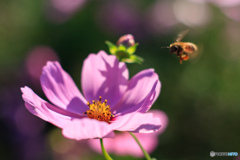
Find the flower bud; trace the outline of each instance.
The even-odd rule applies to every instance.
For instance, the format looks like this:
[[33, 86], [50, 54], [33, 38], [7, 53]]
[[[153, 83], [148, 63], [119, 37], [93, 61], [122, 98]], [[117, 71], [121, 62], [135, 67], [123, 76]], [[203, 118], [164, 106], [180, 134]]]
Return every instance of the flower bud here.
[[123, 36], [121, 36], [117, 42], [116, 45], [109, 41], [104, 42], [108, 45], [109, 51], [112, 55], [115, 55], [118, 59], [119, 61], [129, 63], [137, 63], [141, 64], [143, 62], [143, 58], [140, 57], [134, 54], [136, 51], [137, 47], [139, 44], [135, 42], [133, 35], [129, 34]]
[[133, 35], [129, 34], [126, 35], [122, 36], [121, 36], [117, 42], [117, 46], [122, 45], [126, 47], [127, 48], [135, 45], [135, 41]]

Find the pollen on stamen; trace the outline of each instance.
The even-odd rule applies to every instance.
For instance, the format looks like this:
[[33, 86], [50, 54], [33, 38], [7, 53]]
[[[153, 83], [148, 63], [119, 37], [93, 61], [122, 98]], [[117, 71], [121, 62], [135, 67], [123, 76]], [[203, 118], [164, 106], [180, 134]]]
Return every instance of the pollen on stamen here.
[[110, 122], [114, 116], [111, 112], [110, 109], [110, 105], [107, 105], [107, 101], [105, 98], [104, 102], [102, 102], [102, 98], [103, 97], [99, 96], [99, 100], [93, 100], [91, 105], [90, 102], [87, 102], [87, 104], [89, 108], [90, 109], [83, 113], [85, 114], [89, 117], [87, 118], [95, 119], [100, 121], [104, 121], [108, 123], [110, 123]]

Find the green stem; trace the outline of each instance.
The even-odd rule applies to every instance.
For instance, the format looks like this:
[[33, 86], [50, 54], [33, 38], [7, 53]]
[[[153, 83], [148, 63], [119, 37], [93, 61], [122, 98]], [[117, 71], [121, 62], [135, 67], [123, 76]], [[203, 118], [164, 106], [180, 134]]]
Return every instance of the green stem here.
[[138, 139], [137, 138], [133, 133], [129, 132], [131, 135], [135, 140], [138, 144], [142, 151], [144, 155], [147, 160], [152, 160], [150, 156], [145, 150]]
[[109, 155], [105, 149], [103, 144], [103, 140], [101, 138], [100, 140], [102, 151], [102, 152], [106, 160], [113, 160]]

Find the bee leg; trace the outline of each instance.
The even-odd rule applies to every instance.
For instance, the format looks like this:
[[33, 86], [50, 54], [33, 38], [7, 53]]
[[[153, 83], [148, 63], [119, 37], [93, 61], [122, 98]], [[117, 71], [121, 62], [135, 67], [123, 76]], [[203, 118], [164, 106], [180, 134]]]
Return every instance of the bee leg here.
[[182, 64], [182, 61], [185, 60], [185, 61], [189, 59], [189, 56], [186, 54], [182, 54], [180, 57], [180, 64]]
[[185, 54], [184, 53], [181, 57], [182, 59], [186, 61], [187, 60], [189, 59], [189, 56]]
[[182, 64], [183, 59], [180, 57], [180, 64]]

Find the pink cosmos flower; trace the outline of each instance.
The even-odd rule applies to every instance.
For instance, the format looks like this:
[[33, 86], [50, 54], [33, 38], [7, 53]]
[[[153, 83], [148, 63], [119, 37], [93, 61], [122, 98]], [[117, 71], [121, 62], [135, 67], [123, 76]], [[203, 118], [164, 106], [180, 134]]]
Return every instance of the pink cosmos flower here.
[[[126, 132], [122, 132], [124, 133], [117, 133], [114, 138], [109, 138], [104, 140], [104, 146], [108, 153], [113, 153], [117, 155], [123, 156], [130, 155], [136, 157], [144, 157], [143, 153], [139, 146], [130, 134]], [[157, 117], [161, 119], [162, 125], [160, 129], [156, 132], [151, 133], [147, 134], [143, 133], [135, 133], [135, 135], [138, 139], [145, 150], [149, 153], [153, 152], [156, 147], [157, 147], [159, 140], [158, 141], [158, 136], [163, 133], [168, 124], [168, 118], [166, 114], [162, 111], [156, 110], [152, 110], [151, 113], [153, 113], [154, 117]], [[101, 148], [100, 144], [98, 140], [93, 139], [93, 140], [88, 141], [91, 148], [99, 153], [101, 153]]]
[[157, 74], [151, 69], [143, 70], [128, 80], [128, 70], [125, 63], [119, 62], [115, 56], [111, 55], [107, 55], [104, 51], [101, 51], [97, 54], [90, 54], [84, 62], [83, 65], [81, 77], [81, 83], [84, 97], [80, 92], [69, 74], [62, 69], [61, 65], [57, 62], [47, 62], [47, 65], [43, 67], [42, 75], [40, 79], [43, 91], [51, 103], [49, 103], [38, 96], [27, 86], [21, 88], [26, 107], [30, 112], [46, 121], [51, 123], [62, 129], [63, 135], [67, 138], [79, 140], [86, 139], [99, 138], [114, 137], [114, 130], [122, 131], [126, 131], [138, 133], [151, 133], [158, 130], [161, 125], [161, 121], [151, 113], [146, 113], [150, 108], [159, 95], [161, 85]]

